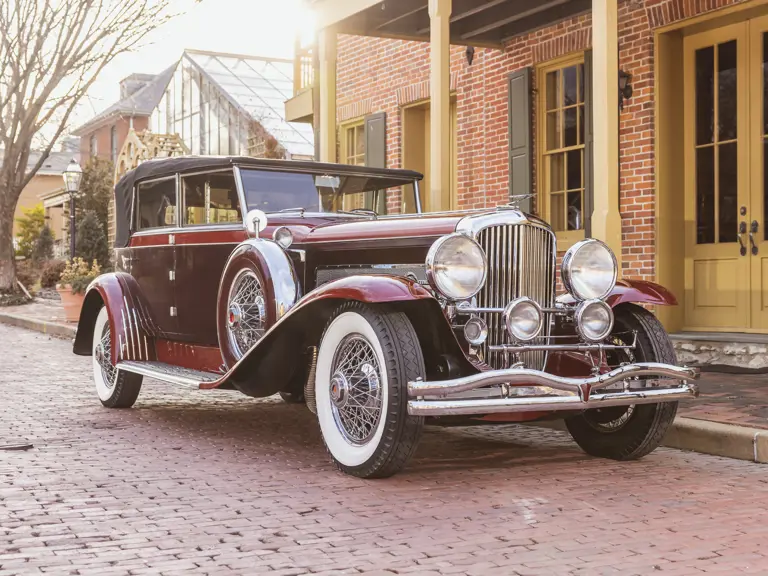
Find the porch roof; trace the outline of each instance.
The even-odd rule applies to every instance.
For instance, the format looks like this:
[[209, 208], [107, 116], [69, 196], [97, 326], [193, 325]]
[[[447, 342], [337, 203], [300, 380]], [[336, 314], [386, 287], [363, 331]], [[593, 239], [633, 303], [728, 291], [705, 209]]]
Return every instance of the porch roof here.
[[[506, 41], [514, 37], [590, 10], [592, 0], [453, 0], [450, 21], [450, 38], [451, 44], [500, 47]], [[427, 0], [313, 0], [312, 5], [318, 28], [333, 26], [338, 33], [428, 41], [430, 33], [430, 23]]]

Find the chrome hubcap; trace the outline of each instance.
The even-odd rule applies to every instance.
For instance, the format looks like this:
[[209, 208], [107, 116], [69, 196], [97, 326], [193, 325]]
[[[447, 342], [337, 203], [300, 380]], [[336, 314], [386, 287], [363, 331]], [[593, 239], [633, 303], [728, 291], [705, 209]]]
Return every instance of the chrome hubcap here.
[[360, 445], [369, 441], [375, 432], [381, 417], [382, 405], [380, 367], [374, 349], [365, 337], [359, 334], [351, 334], [340, 343], [336, 351], [332, 366], [332, 375], [329, 387], [333, 416], [337, 427], [345, 439], [351, 444]]
[[266, 309], [263, 289], [256, 274], [250, 270], [242, 270], [233, 280], [228, 299], [227, 325], [228, 337], [233, 352], [238, 359], [244, 355], [264, 334], [266, 329]]

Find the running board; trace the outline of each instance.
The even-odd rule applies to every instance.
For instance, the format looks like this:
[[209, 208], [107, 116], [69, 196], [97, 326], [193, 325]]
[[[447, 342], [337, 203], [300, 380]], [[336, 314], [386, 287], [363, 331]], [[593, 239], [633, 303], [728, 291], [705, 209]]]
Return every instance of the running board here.
[[138, 374], [162, 381], [182, 386], [188, 388], [199, 389], [205, 385], [215, 382], [221, 378], [221, 375], [190, 369], [184, 368], [169, 364], [155, 361], [133, 361], [127, 360], [117, 363], [116, 368], [119, 370]]

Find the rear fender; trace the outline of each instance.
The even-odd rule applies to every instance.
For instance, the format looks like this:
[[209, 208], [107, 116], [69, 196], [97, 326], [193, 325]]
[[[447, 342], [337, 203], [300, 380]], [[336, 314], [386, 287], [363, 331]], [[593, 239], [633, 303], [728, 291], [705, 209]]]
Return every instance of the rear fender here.
[[385, 305], [392, 309], [400, 310], [408, 315], [417, 331], [428, 368], [436, 363], [441, 354], [451, 354], [463, 369], [476, 372], [466, 359], [438, 302], [426, 288], [417, 283], [401, 277], [378, 275], [360, 275], [347, 277], [324, 284], [303, 297], [286, 315], [270, 328], [261, 340], [235, 365], [225, 381], [230, 380], [241, 391], [251, 396], [262, 397], [279, 392], [296, 367], [296, 362], [309, 346], [318, 346], [324, 328], [336, 308], [344, 302], [355, 301], [375, 306]]
[[96, 319], [103, 305], [107, 307], [111, 333], [111, 357], [117, 361], [128, 360], [156, 360], [155, 341], [161, 333], [151, 314], [150, 309], [135, 279], [129, 274], [119, 272], [104, 274], [96, 278], [87, 288], [78, 326], [73, 349], [75, 354], [88, 356], [92, 354], [93, 333]]
[[[656, 283], [642, 280], [622, 279], [617, 282], [611, 293], [607, 296], [606, 301], [613, 309], [621, 304], [632, 303], [655, 305], [671, 305], [673, 306], [678, 304], [676, 297], [666, 288]], [[558, 297], [558, 302], [565, 304], [574, 304], [577, 302], [575, 298], [569, 294], [564, 294]]]

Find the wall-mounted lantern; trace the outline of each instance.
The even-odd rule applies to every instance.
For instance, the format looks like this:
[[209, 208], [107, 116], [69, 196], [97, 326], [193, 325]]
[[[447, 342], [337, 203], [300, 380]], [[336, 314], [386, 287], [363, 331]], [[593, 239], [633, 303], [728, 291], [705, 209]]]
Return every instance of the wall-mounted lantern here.
[[619, 104], [620, 110], [623, 110], [624, 101], [630, 99], [633, 93], [633, 89], [631, 83], [632, 75], [628, 73], [623, 70], [619, 70]]
[[472, 46], [467, 46], [465, 53], [466, 58], [468, 65], [472, 65], [475, 53], [475, 48]]

